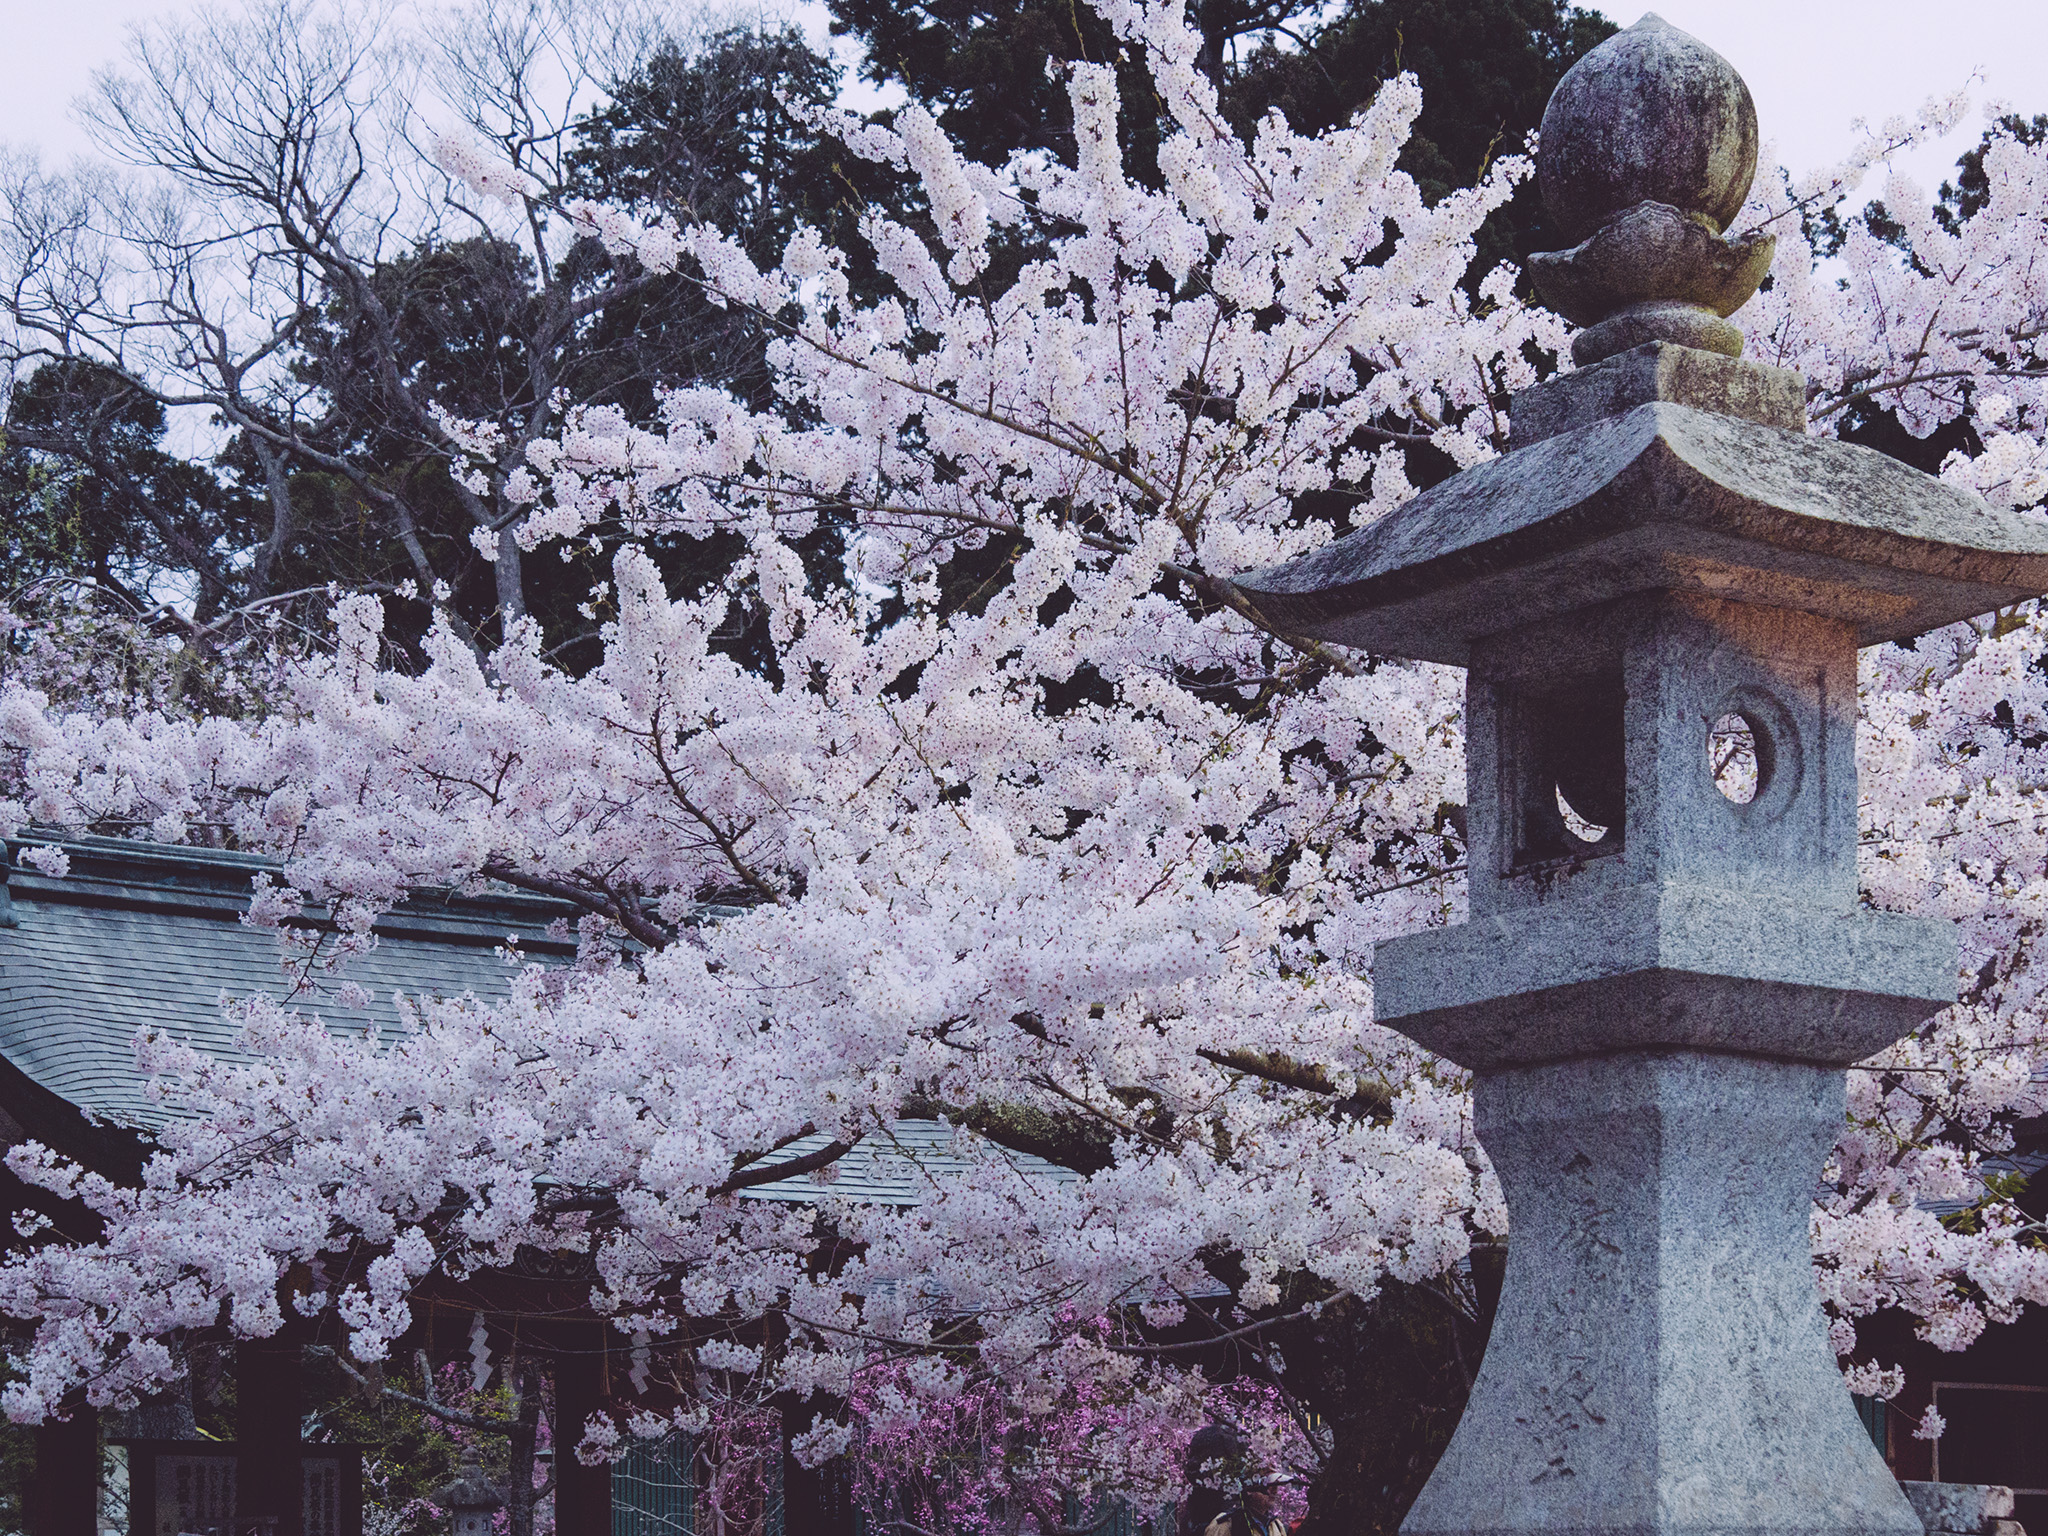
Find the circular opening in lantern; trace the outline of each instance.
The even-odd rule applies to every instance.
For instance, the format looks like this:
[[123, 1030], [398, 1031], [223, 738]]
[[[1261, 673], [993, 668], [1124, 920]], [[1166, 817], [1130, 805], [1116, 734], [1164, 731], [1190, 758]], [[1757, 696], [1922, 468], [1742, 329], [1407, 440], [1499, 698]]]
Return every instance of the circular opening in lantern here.
[[1607, 836], [1610, 829], [1592, 822], [1580, 814], [1565, 797], [1561, 787], [1554, 790], [1557, 807], [1567, 829], [1574, 838], [1586, 843], [1597, 843]]
[[1762, 787], [1762, 766], [1757, 732], [1752, 722], [1741, 713], [1728, 712], [1714, 721], [1707, 734], [1706, 751], [1708, 768], [1716, 788], [1724, 798], [1739, 806], [1753, 802]]

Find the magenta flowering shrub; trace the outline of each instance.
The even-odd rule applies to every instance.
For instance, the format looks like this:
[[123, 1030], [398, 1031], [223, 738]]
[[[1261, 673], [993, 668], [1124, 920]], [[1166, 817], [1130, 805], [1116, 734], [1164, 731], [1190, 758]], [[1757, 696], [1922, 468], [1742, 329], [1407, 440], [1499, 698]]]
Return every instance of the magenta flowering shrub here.
[[848, 1404], [855, 1429], [850, 1453], [856, 1499], [876, 1532], [925, 1531], [953, 1536], [1003, 1536], [1028, 1531], [1050, 1533], [1101, 1513], [1107, 1500], [1122, 1499], [1145, 1520], [1186, 1494], [1182, 1465], [1192, 1434], [1206, 1423], [1226, 1423], [1243, 1435], [1258, 1466], [1278, 1478], [1276, 1515], [1287, 1522], [1304, 1514], [1312, 1453], [1303, 1432], [1270, 1385], [1242, 1380], [1214, 1386], [1196, 1376], [1168, 1400], [1147, 1396], [1113, 1380], [1077, 1383], [1051, 1410], [1018, 1404], [997, 1381], [983, 1379], [934, 1397], [924, 1362], [898, 1360], [859, 1374]]

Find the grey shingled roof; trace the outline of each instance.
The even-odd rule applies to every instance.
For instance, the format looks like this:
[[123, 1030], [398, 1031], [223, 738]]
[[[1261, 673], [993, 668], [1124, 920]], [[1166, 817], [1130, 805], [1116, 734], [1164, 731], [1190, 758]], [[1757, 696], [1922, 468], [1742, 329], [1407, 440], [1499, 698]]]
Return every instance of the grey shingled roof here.
[[[2009, 1153], [1989, 1156], [1983, 1159], [1981, 1172], [1986, 1180], [2018, 1173], [2032, 1186], [2048, 1168], [2048, 1150], [2023, 1146]], [[1921, 1207], [1938, 1217], [1947, 1217], [1969, 1209], [1974, 1201], [1928, 1201]]]
[[[854, 1203], [908, 1207], [920, 1204], [935, 1183], [964, 1173], [974, 1163], [956, 1150], [956, 1129], [945, 1120], [901, 1119], [866, 1137], [833, 1166], [829, 1182], [806, 1173], [743, 1190], [741, 1197], [811, 1205], [830, 1197]], [[1028, 1153], [1004, 1153], [1022, 1176], [1064, 1184], [1075, 1181], [1080, 1175]], [[761, 1160], [769, 1166], [826, 1148], [834, 1138], [827, 1132], [818, 1132], [793, 1142]]]
[[[160, 1027], [213, 1056], [234, 1060], [233, 1028], [222, 1016], [220, 1000], [265, 994], [317, 1013], [337, 1030], [399, 1029], [391, 996], [505, 996], [513, 974], [496, 950], [513, 933], [529, 956], [566, 955], [573, 946], [545, 938], [544, 927], [567, 907], [508, 892], [483, 897], [419, 896], [378, 921], [378, 947], [320, 978], [324, 988], [351, 979], [371, 994], [370, 1008], [345, 1011], [332, 996], [295, 995], [275, 933], [244, 924], [254, 878], [278, 866], [253, 856], [111, 839], [9, 841], [0, 894], [0, 1055], [34, 1082], [98, 1119], [146, 1131], [169, 1118], [165, 1106], [149, 1097], [134, 1061], [133, 1039], [142, 1025]], [[970, 1161], [955, 1150], [955, 1129], [945, 1121], [908, 1118], [869, 1135], [835, 1166], [830, 1181], [802, 1174], [744, 1191], [746, 1198], [808, 1204], [831, 1198], [906, 1208], [921, 1203], [934, 1182], [964, 1172]], [[50, 877], [17, 862], [23, 842], [61, 846], [72, 859], [68, 875]], [[1020, 1175], [1064, 1183], [1078, 1176], [1033, 1155], [1009, 1153]], [[787, 1162], [830, 1143], [822, 1131], [769, 1154], [768, 1164]]]
[[0, 1053], [27, 1076], [93, 1116], [145, 1130], [164, 1121], [167, 1110], [145, 1094], [131, 1044], [142, 1025], [161, 1027], [210, 1054], [233, 1059], [233, 1028], [221, 1017], [220, 999], [264, 994], [317, 1012], [337, 1029], [397, 1029], [400, 1020], [390, 996], [505, 996], [513, 973], [495, 951], [514, 932], [530, 953], [564, 951], [542, 931], [564, 909], [511, 894], [501, 898], [425, 897], [380, 921], [378, 947], [320, 978], [323, 986], [352, 979], [372, 995], [369, 1009], [344, 1010], [335, 998], [295, 994], [275, 933], [244, 924], [253, 876], [276, 866], [242, 855], [98, 839], [61, 843], [73, 861], [69, 875], [55, 879], [15, 863], [20, 842], [9, 843], [4, 910], [0, 910]]

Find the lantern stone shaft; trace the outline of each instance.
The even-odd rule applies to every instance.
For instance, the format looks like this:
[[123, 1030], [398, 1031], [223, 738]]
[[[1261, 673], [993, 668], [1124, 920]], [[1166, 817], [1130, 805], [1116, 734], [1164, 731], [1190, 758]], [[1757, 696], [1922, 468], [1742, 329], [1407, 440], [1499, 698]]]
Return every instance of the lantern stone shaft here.
[[[1955, 948], [1946, 924], [1860, 909], [1857, 882], [1856, 687], [1858, 646], [1909, 637], [2048, 590], [2048, 531], [1872, 451], [1807, 435], [1801, 376], [1743, 360], [1731, 315], [1768, 270], [1769, 238], [1722, 236], [1755, 168], [1755, 111], [1735, 71], [1698, 41], [1650, 16], [1585, 57], [1561, 82], [1543, 124], [1538, 175], [1554, 226], [1582, 243], [1530, 265], [1545, 294], [1580, 323], [1579, 370], [1517, 395], [1509, 453], [1427, 491], [1374, 525], [1237, 585], [1273, 623], [1292, 633], [1467, 667], [1469, 922], [1383, 943], [1374, 974], [1380, 1019], [1473, 1071], [1477, 1129], [1504, 1186], [1513, 1225], [1501, 1305], [1464, 1419], [1403, 1527], [1404, 1536], [1560, 1533], [1918, 1536], [1922, 1526], [1864, 1431], [1834, 1360], [1811, 1271], [1808, 1218], [1814, 1185], [1844, 1117], [1844, 1070], [1955, 1000]], [[1754, 745], [1755, 794], [1739, 804], [1716, 785], [1708, 737], [1732, 715]]]

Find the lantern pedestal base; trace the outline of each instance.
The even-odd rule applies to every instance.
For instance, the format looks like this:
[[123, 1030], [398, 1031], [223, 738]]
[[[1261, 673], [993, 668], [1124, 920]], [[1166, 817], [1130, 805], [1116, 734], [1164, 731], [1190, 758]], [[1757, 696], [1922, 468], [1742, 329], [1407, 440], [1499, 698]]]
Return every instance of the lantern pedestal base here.
[[1513, 1221], [1503, 1296], [1471, 1400], [1450, 1446], [1402, 1527], [1403, 1536], [1508, 1536], [1542, 1532], [1609, 1536], [1924, 1536], [1921, 1523], [1864, 1431], [1835, 1363], [1812, 1275], [1808, 1218], [1815, 1179], [1843, 1121], [1842, 1072], [1813, 1064], [1687, 1051], [1643, 1051], [1482, 1073], [1474, 1084], [1477, 1131], [1500, 1173]]

